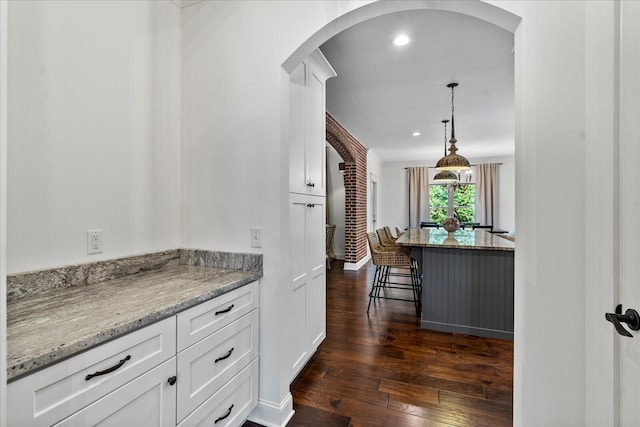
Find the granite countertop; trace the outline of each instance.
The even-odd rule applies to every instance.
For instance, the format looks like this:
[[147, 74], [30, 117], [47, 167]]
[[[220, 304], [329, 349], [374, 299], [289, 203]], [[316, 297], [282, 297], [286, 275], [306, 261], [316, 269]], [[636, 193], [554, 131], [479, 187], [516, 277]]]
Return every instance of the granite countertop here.
[[422, 228], [424, 229], [408, 229], [396, 240], [396, 244], [401, 246], [416, 247], [452, 247], [462, 249], [473, 249], [515, 251], [515, 243], [498, 235], [481, 229], [473, 230], [458, 230], [451, 235], [445, 229]]
[[253, 271], [169, 262], [146, 271], [141, 271], [92, 284], [57, 288], [10, 300], [7, 305], [7, 378], [12, 379], [157, 321], [254, 281], [262, 277], [261, 257], [259, 271]]

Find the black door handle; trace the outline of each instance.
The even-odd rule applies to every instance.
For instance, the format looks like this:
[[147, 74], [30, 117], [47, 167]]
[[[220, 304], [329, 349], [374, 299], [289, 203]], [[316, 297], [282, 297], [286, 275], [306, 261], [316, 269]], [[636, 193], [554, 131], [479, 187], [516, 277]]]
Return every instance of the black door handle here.
[[627, 309], [623, 315], [622, 312], [622, 305], [619, 304], [616, 308], [615, 313], [606, 313], [605, 318], [613, 324], [617, 332], [621, 335], [629, 337], [634, 337], [629, 331], [627, 331], [621, 323], [627, 323], [630, 329], [635, 331], [640, 330], [640, 316], [636, 310], [632, 309]]

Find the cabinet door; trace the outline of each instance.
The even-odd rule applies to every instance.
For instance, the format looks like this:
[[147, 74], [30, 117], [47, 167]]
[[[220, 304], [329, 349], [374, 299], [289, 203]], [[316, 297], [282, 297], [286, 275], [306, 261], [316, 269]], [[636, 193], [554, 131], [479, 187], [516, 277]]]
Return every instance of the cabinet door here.
[[308, 309], [308, 349], [311, 355], [326, 336], [326, 240], [325, 235], [326, 231], [325, 220], [325, 198], [313, 197], [310, 203], [315, 207], [308, 209], [307, 222], [307, 257], [309, 284], [307, 293], [308, 297], [307, 305]]
[[307, 190], [307, 175], [306, 164], [307, 160], [305, 129], [305, 84], [307, 76], [307, 63], [303, 62], [291, 73], [289, 85], [290, 109], [290, 122], [289, 170], [290, 192], [297, 193], [305, 193]]
[[325, 124], [326, 118], [325, 111], [325, 82], [322, 75], [319, 74], [314, 61], [311, 64], [307, 79], [306, 104], [306, 133], [307, 169], [308, 193], [315, 195], [326, 196], [326, 191], [325, 185], [326, 179], [326, 129]]
[[176, 374], [176, 362], [174, 357], [111, 393], [60, 422], [55, 426], [112, 426], [116, 427], [129, 426], [176, 426], [176, 386], [169, 383], [168, 379]]
[[290, 197], [289, 220], [290, 228], [289, 232], [290, 240], [290, 261], [291, 281], [290, 286], [291, 292], [290, 309], [287, 335], [289, 344], [290, 358], [290, 379], [294, 378], [307, 360], [307, 329], [306, 324], [309, 277], [307, 266], [307, 225], [309, 204], [308, 197], [291, 193]]
[[289, 168], [290, 192], [322, 196], [326, 196], [326, 85], [326, 80], [336, 74], [320, 51], [316, 50], [291, 73], [289, 83], [290, 111], [290, 145]]
[[[8, 385], [8, 420], [10, 425], [50, 426], [103, 397], [143, 374], [153, 367], [175, 356], [176, 350], [176, 317], [171, 317], [145, 327], [59, 362], [15, 381]], [[104, 374], [95, 375], [98, 371]]]
[[294, 378], [310, 358], [319, 344], [326, 337], [326, 280], [325, 261], [326, 257], [325, 244], [325, 197], [319, 197], [290, 194], [290, 231], [291, 289], [290, 313], [288, 329], [288, 340], [290, 347], [290, 379]]

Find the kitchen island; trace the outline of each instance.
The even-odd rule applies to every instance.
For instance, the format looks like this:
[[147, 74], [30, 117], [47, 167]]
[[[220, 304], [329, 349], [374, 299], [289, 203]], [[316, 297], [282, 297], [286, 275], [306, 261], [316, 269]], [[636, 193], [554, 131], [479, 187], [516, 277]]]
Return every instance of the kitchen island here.
[[408, 229], [395, 241], [399, 245], [411, 248], [412, 256], [418, 261], [423, 277], [421, 328], [513, 340], [514, 296], [514, 259], [515, 243], [496, 234], [483, 230], [459, 230], [454, 233], [448, 233], [443, 229]]

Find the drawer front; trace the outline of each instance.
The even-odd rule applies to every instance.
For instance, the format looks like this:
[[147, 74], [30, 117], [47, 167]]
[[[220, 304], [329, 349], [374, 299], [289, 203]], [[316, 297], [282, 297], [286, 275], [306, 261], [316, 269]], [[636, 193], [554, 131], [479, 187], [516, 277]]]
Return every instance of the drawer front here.
[[259, 331], [258, 324], [258, 309], [248, 314], [178, 354], [178, 386], [177, 419], [180, 421], [216, 392], [221, 387], [238, 373], [252, 360], [258, 356]]
[[169, 384], [168, 378], [175, 375], [176, 366], [174, 357], [81, 410], [62, 421], [55, 427], [82, 427], [99, 425], [107, 427], [144, 426], [151, 426], [164, 427], [175, 426], [176, 386]]
[[258, 307], [259, 302], [258, 285], [257, 281], [236, 289], [178, 314], [178, 352], [183, 350], [248, 313]]
[[175, 355], [176, 347], [176, 322], [174, 316], [121, 337], [22, 378], [8, 385], [8, 420], [10, 425], [49, 426], [58, 422]]
[[258, 387], [259, 359], [257, 358], [233, 378], [182, 422], [178, 427], [209, 426], [240, 426], [258, 404]]

